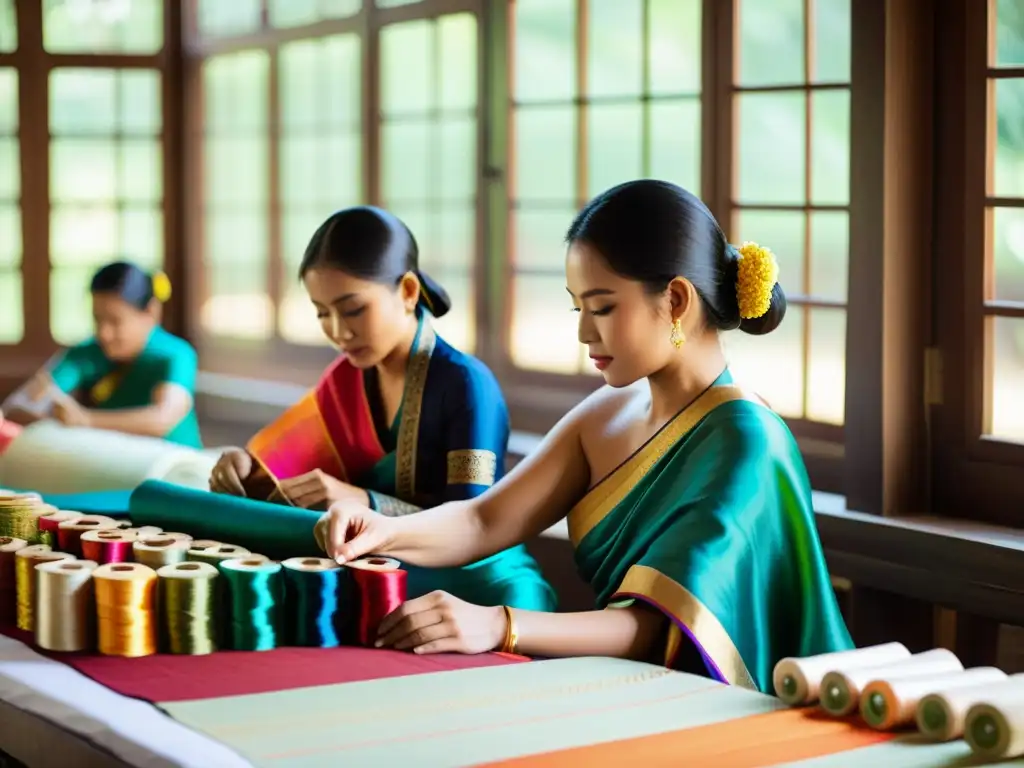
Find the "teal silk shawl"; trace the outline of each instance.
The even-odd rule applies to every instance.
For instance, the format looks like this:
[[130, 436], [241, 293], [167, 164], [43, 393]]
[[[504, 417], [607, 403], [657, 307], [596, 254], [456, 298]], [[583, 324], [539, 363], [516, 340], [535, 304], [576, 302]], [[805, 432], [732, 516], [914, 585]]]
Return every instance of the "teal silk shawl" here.
[[785, 656], [807, 656], [854, 647], [832, 589], [814, 519], [809, 481], [795, 441], [784, 422], [755, 396], [734, 386], [727, 370], [709, 390], [680, 413], [622, 465], [595, 485], [569, 514], [568, 523], [579, 572], [595, 589], [600, 607], [639, 600], [659, 610], [671, 621], [664, 649], [664, 664], [675, 667], [684, 638], [696, 648], [712, 678], [770, 693], [774, 665]]

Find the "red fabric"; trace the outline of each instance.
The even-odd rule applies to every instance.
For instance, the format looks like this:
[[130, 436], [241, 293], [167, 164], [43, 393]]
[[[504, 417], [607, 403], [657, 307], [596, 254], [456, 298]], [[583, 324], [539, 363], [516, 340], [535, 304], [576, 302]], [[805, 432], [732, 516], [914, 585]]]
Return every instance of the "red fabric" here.
[[9, 446], [21, 433], [22, 427], [12, 422], [5, 420], [0, 413], [0, 453], [2, 455]]
[[419, 674], [518, 663], [529, 659], [507, 654], [484, 654], [471, 656], [456, 654], [418, 656], [408, 652], [350, 647], [330, 649], [302, 648], [281, 648], [264, 652], [225, 651], [205, 656], [180, 656], [165, 654], [133, 659], [87, 654], [48, 653], [35, 647], [31, 634], [9, 627], [0, 627], [0, 632], [29, 645], [39, 652], [66, 664], [115, 692], [155, 703], [216, 698]]

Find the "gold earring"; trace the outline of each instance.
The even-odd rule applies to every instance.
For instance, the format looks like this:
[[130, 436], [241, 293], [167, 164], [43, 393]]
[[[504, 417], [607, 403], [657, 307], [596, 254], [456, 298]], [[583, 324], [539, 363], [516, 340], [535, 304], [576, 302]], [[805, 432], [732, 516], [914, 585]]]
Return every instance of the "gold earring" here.
[[670, 340], [676, 349], [680, 349], [686, 341], [685, 334], [682, 329], [681, 319], [676, 319], [673, 324], [670, 336]]

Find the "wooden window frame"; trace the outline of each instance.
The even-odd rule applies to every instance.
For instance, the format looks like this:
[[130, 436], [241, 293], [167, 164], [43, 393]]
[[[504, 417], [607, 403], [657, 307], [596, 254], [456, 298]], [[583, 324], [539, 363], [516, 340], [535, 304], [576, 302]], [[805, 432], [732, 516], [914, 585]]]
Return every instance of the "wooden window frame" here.
[[181, 91], [181, 12], [177, 0], [163, 0], [164, 44], [159, 52], [145, 55], [109, 53], [50, 53], [44, 47], [42, 2], [14, 2], [18, 49], [9, 53], [0, 53], [0, 67], [12, 67], [18, 72], [19, 96], [18, 134], [21, 182], [22, 288], [25, 330], [20, 344], [0, 346], [0, 354], [4, 359], [4, 370], [0, 378], [0, 392], [12, 389], [33, 373], [58, 347], [50, 332], [50, 179], [49, 78], [51, 70], [64, 67], [130, 69], [150, 69], [161, 73], [163, 206], [164, 269], [176, 287], [176, 293], [164, 312], [164, 326], [176, 334], [184, 332], [188, 291], [182, 290], [186, 268], [181, 239], [184, 191], [182, 170], [181, 122], [183, 102]]
[[[203, 39], [197, 29], [197, 0], [185, 4], [184, 26], [185, 30], [184, 91], [187, 104], [186, 159], [188, 186], [197, 192], [190, 196], [187, 224], [187, 248], [189, 264], [190, 323], [188, 331], [198, 347], [202, 369], [245, 378], [280, 379], [311, 385], [336, 354], [327, 346], [308, 346], [287, 341], [280, 337], [275, 314], [285, 293], [284, 261], [281, 252], [281, 192], [279, 180], [278, 51], [286, 43], [354, 32], [360, 34], [363, 82], [361, 112], [363, 197], [366, 204], [381, 204], [380, 167], [381, 156], [380, 85], [380, 32], [384, 26], [469, 11], [478, 17], [479, 50], [484, 51], [484, 0], [431, 0], [390, 8], [376, 8], [371, 0], [364, 0], [356, 15], [338, 19], [325, 19], [299, 26], [275, 29], [269, 25], [268, 0], [261, 0], [261, 28], [251, 33]], [[206, 293], [206, 268], [203, 262], [203, 95], [201, 79], [202, 64], [211, 56], [246, 50], [268, 51], [268, 229], [267, 287], [275, 308], [273, 335], [267, 340], [248, 340], [219, 337], [203, 329], [197, 319]], [[482, 182], [485, 93], [482, 63], [479, 68], [477, 188], [479, 192], [476, 206], [477, 250], [472, 268], [478, 296], [488, 283], [481, 253], [485, 200]], [[486, 302], [478, 299], [474, 335], [480, 344]], [[266, 370], [271, 360], [275, 370]]]
[[[955, 0], [944, 4], [936, 43], [944, 55], [936, 59], [937, 72], [945, 87], [937, 90], [940, 145], [937, 155], [942, 184], [936, 191], [935, 284], [936, 364], [933, 403], [933, 503], [936, 513], [1019, 527], [1024, 506], [1024, 484], [1019, 481], [1024, 462], [1024, 446], [982, 434], [991, 377], [985, 305], [986, 284], [990, 277], [986, 227], [986, 207], [994, 202], [987, 189], [990, 143], [990, 23], [994, 23], [994, 3], [975, 0]], [[1007, 306], [1000, 314], [1024, 317], [1019, 308]]]

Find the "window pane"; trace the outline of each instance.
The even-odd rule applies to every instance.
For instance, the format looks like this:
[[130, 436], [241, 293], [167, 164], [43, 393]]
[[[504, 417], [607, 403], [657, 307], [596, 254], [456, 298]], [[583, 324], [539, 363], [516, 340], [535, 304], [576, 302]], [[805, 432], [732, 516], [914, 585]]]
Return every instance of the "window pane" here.
[[161, 81], [159, 73], [147, 70], [120, 70], [117, 75], [118, 80], [117, 85], [119, 101], [120, 129], [125, 133], [156, 135], [162, 131], [162, 104]]
[[514, 211], [511, 226], [513, 227], [515, 247], [513, 261], [516, 267], [522, 269], [542, 269], [554, 272], [564, 269], [566, 252], [565, 236], [576, 212], [576, 208], [568, 204], [563, 207], [558, 207], [538, 209], [520, 208]]
[[436, 84], [434, 74], [433, 36], [434, 28], [433, 22], [428, 20], [418, 20], [385, 26], [380, 33], [381, 79], [381, 110], [383, 114], [408, 114], [425, 113], [435, 105]]
[[646, 169], [645, 175], [673, 182], [700, 196], [701, 187], [701, 105], [698, 97], [679, 101], [657, 101], [649, 104], [650, 115], [649, 122], [650, 168]]
[[307, 245], [318, 227], [324, 222], [334, 209], [327, 207], [320, 208], [296, 206], [284, 208], [282, 212], [282, 257], [285, 265], [284, 280], [286, 285], [294, 284], [299, 287], [298, 268]]
[[376, 6], [380, 8], [388, 8], [414, 4], [423, 0], [376, 0]]
[[514, 4], [514, 73], [513, 100], [521, 101], [570, 100], [576, 93], [576, 21], [575, 14], [576, 0], [517, 0]]
[[589, 0], [587, 56], [587, 76], [588, 96], [610, 96], [639, 95], [643, 88], [642, 44], [643, 38], [643, 0]]
[[134, 0], [100, 3], [77, 0], [43, 0], [44, 46], [48, 51], [58, 53], [96, 53], [151, 54], [158, 52], [163, 46], [164, 16], [163, 0]]
[[324, 346], [327, 342], [315, 310], [304, 287], [297, 282], [289, 281], [287, 289], [278, 313], [278, 329], [282, 338], [290, 343], [317, 346]]
[[247, 259], [241, 254], [233, 261], [227, 259], [210, 267], [207, 272], [208, 296], [201, 309], [201, 323], [205, 329], [220, 336], [254, 340], [266, 340], [272, 336], [274, 311], [273, 304], [266, 292], [266, 271], [253, 259]]
[[363, 199], [363, 169], [362, 136], [361, 132], [347, 132], [336, 129], [324, 141], [324, 163], [321, 167], [329, 169], [329, 173], [322, 173], [322, 185], [326, 207], [334, 210], [357, 204]]
[[144, 269], [154, 271], [164, 264], [164, 224], [162, 207], [131, 206], [122, 210], [120, 218], [120, 253]]
[[791, 304], [781, 325], [771, 333], [763, 336], [753, 336], [737, 330], [724, 335], [724, 344], [732, 373], [739, 384], [749, 387], [766, 400], [775, 411], [786, 417], [802, 417], [805, 380], [803, 366], [803, 327], [805, 320], [805, 309], [798, 305]]
[[848, 205], [850, 181], [850, 95], [848, 90], [816, 92], [811, 95], [812, 122], [811, 151], [811, 202], [818, 204]]
[[232, 131], [234, 136], [243, 131], [262, 132], [266, 130], [268, 115], [268, 81], [269, 61], [266, 51], [246, 51], [237, 53], [220, 55], [206, 60], [203, 66], [203, 119], [206, 133]]
[[268, 13], [270, 25], [279, 28], [299, 26], [312, 23], [325, 18], [344, 18], [354, 15], [360, 10], [361, 0], [268, 0]]
[[736, 0], [739, 25], [739, 38], [737, 48], [739, 63], [739, 73], [738, 84], [745, 86], [792, 84], [805, 82], [804, 61], [804, 29], [803, 0]]
[[[837, 300], [845, 302], [847, 297], [849, 246], [849, 214], [845, 212], [814, 212], [810, 214], [811, 237], [810, 242], [810, 265], [811, 281], [809, 293], [816, 298]], [[799, 285], [792, 283], [788, 287], [795, 292]]]
[[520, 108], [515, 111], [516, 150], [515, 155], [515, 193], [518, 200], [541, 200], [554, 201], [576, 198], [575, 128], [576, 124], [576, 110], [571, 106]]
[[845, 310], [813, 308], [808, 311], [808, 319], [810, 331], [807, 380], [807, 418], [814, 421], [836, 424], [842, 424], [844, 420], [845, 402], [845, 366], [846, 314]]
[[1012, 197], [1024, 197], [1024, 79], [999, 79], [995, 83], [997, 145], [995, 152], [994, 185], [993, 193], [997, 196]]
[[17, 138], [0, 136], [0, 200], [17, 200], [20, 195], [20, 162], [19, 143]]
[[581, 346], [578, 340], [577, 314], [572, 311], [572, 303], [565, 290], [564, 274], [561, 269], [556, 274], [549, 276], [530, 276], [522, 275], [514, 277], [510, 352], [515, 365], [522, 368], [570, 374], [580, 371]]
[[51, 334], [57, 343], [63, 345], [72, 345], [87, 339], [93, 332], [93, 325], [91, 299], [88, 289], [89, 283], [95, 268], [91, 265], [56, 268], [50, 272], [50, 317]]
[[1024, 208], [998, 208], [992, 211], [993, 221], [993, 244], [995, 283], [994, 298], [998, 300], [1024, 302]]
[[473, 272], [476, 248], [476, 210], [468, 207], [464, 209], [450, 209], [441, 211], [434, 215], [429, 241], [420, 240], [420, 266], [438, 280], [442, 274], [469, 274]]
[[11, 134], [16, 133], [18, 126], [19, 103], [18, 72], [12, 68], [0, 68], [0, 134]]
[[16, 50], [18, 46], [18, 39], [17, 28], [14, 5], [14, 0], [0, 0], [0, 52], [7, 53]]
[[1019, 0], [996, 0], [996, 66], [1024, 66], [1024, 4]]
[[433, 125], [430, 120], [409, 119], [394, 123], [384, 123], [381, 127], [382, 155], [382, 194], [391, 204], [406, 200], [423, 201], [431, 195], [431, 137]]
[[701, 0], [648, 0], [649, 69], [650, 93], [662, 95], [666, 94], [699, 93], [701, 89], [701, 37], [702, 31]]
[[287, 132], [333, 127], [356, 128], [360, 126], [361, 108], [361, 76], [360, 43], [358, 35], [346, 34], [318, 40], [303, 40], [283, 44], [279, 52], [280, 82], [280, 121]]
[[20, 269], [0, 270], [0, 344], [17, 344], [22, 340], [24, 333], [24, 316], [22, 296], [22, 281]]
[[58, 69], [50, 73], [50, 124], [52, 132], [75, 134], [105, 134], [115, 132], [118, 126], [117, 71], [108, 69]]
[[77, 201], [84, 202], [94, 201], [111, 202], [116, 200], [118, 189], [118, 148], [114, 139], [64, 139], [54, 138], [50, 145], [51, 200], [69, 202]]
[[789, 295], [804, 293], [803, 281], [805, 224], [803, 212], [779, 211], [761, 211], [741, 210], [734, 213], [734, 226], [730, 236], [733, 243], [738, 246], [747, 241], [754, 241], [773, 251], [779, 264], [779, 282]]
[[442, 121], [436, 128], [439, 141], [435, 151], [439, 168], [434, 176], [437, 180], [438, 195], [443, 202], [465, 204], [475, 199], [477, 182], [477, 136], [475, 119], [461, 119], [453, 118]]
[[19, 266], [22, 259], [22, 229], [20, 213], [20, 208], [16, 203], [0, 201], [0, 269]]
[[263, 135], [246, 136], [242, 135], [236, 137], [224, 136], [206, 137], [204, 141], [204, 159], [205, 201], [207, 205], [264, 206], [267, 198], [268, 175], [267, 137]]
[[806, 97], [803, 92], [786, 93], [744, 93], [737, 97], [737, 114], [739, 142], [737, 198], [742, 202], [765, 204], [802, 204], [806, 201], [805, 178], [805, 119]]
[[1024, 389], [1024, 320], [1017, 318], [991, 317], [992, 350], [994, 355], [991, 400], [992, 421], [990, 435], [1024, 441], [1024, 398], [1020, 397]]
[[471, 354], [475, 346], [473, 293], [470, 275], [463, 273], [453, 273], [444, 272], [430, 275], [444, 287], [452, 303], [452, 307], [448, 314], [434, 322], [436, 330], [447, 342], [456, 348]]
[[223, 0], [197, 0], [198, 9], [197, 18], [197, 27], [200, 35], [210, 37], [236, 35], [254, 31], [260, 28], [261, 0], [231, 0], [227, 3]]
[[119, 250], [119, 220], [117, 210], [112, 207], [65, 205], [55, 203], [51, 209], [50, 226], [50, 252], [52, 264], [56, 267], [62, 266], [88, 268], [97, 267], [117, 257]]
[[138, 202], [155, 202], [161, 200], [163, 195], [162, 164], [163, 160], [161, 140], [145, 139], [123, 139], [120, 146], [119, 181], [118, 190], [122, 199]]
[[594, 105], [589, 108], [588, 149], [588, 196], [594, 196], [618, 183], [639, 178], [643, 175], [642, 160], [643, 137], [642, 104], [638, 102], [630, 104]]
[[477, 71], [477, 19], [473, 14], [461, 13], [441, 17], [437, 22], [439, 54], [439, 108], [445, 110], [474, 109], [478, 100]]
[[814, 40], [813, 47], [815, 55], [811, 70], [813, 82], [848, 82], [850, 78], [851, 38], [851, 0], [814, 0], [813, 10], [814, 30]]

